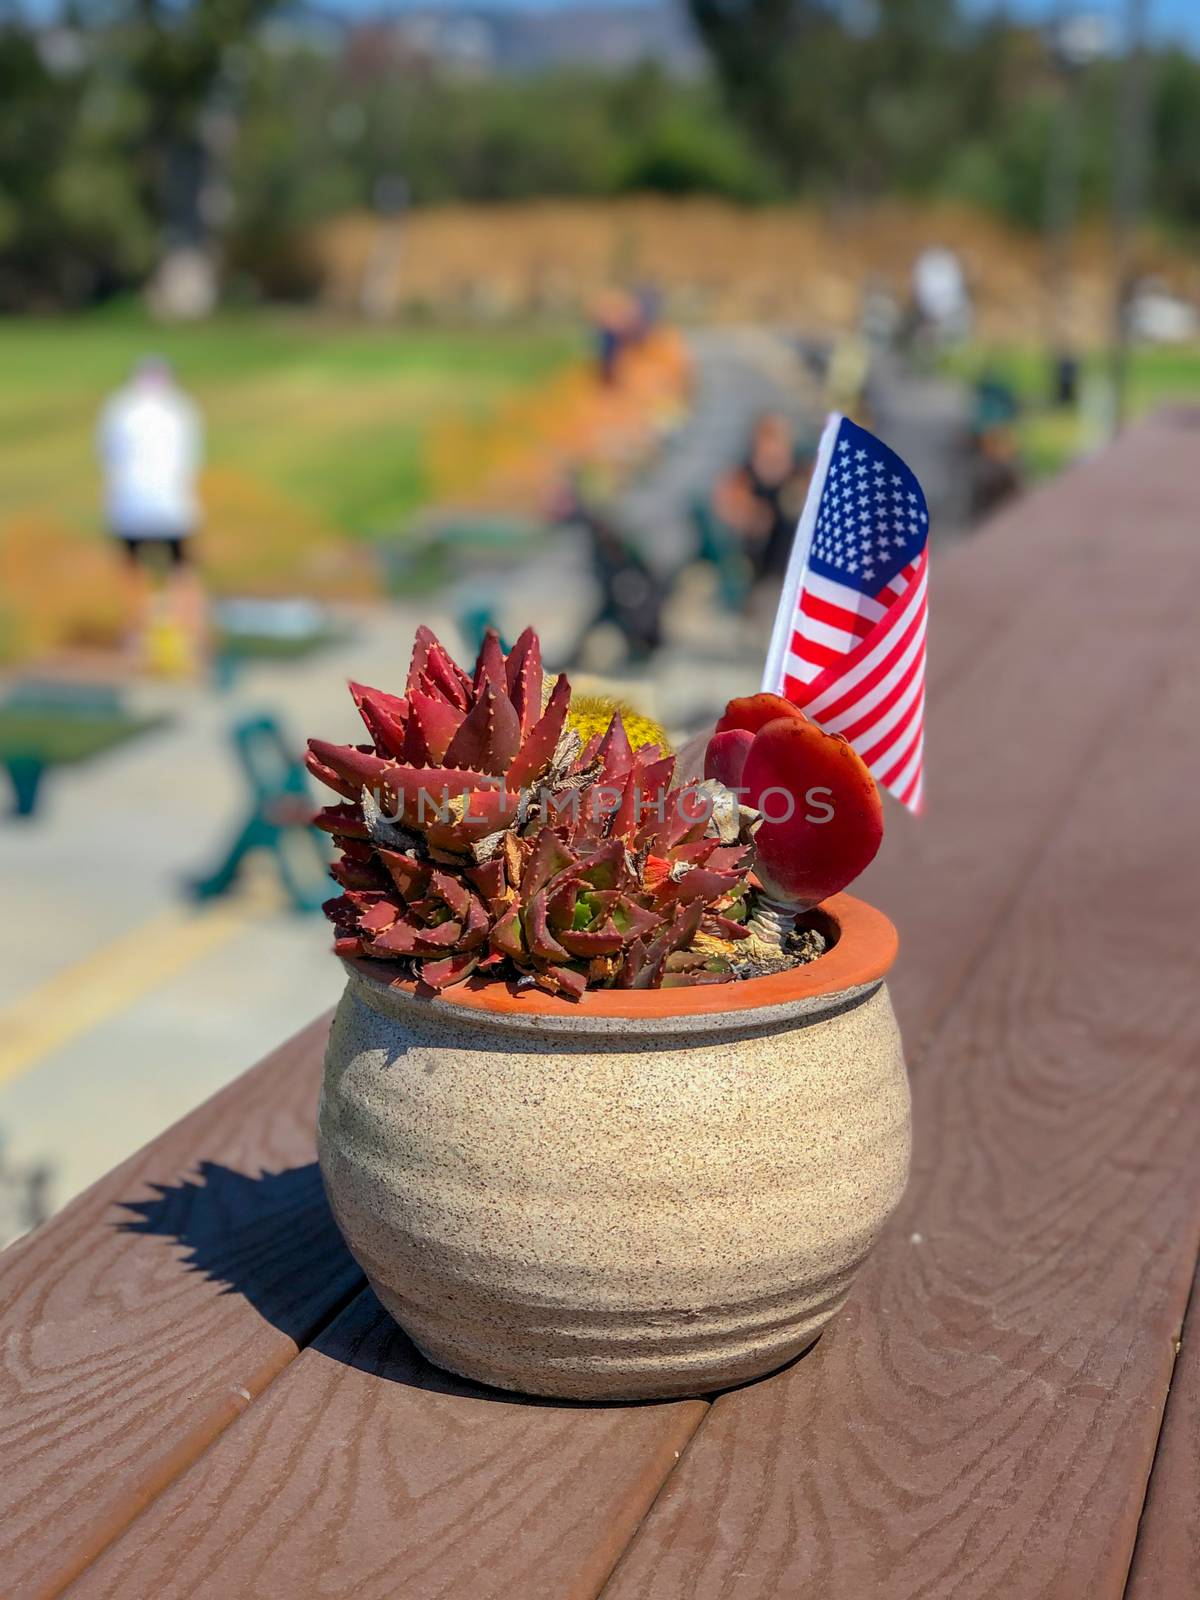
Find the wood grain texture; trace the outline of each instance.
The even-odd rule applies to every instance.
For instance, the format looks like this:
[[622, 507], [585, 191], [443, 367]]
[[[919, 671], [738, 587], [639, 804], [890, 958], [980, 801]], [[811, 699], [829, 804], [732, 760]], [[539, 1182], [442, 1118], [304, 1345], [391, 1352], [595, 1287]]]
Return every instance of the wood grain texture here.
[[86, 1192], [55, 1219], [0, 1257], [0, 1589], [8, 1600], [54, 1595], [243, 1410], [364, 1280], [335, 1233], [313, 1162], [316, 1093], [328, 1019], [324, 1017]]
[[[1200, 1174], [1195, 1157], [1200, 1101], [1200, 996], [1194, 979], [1200, 896], [1194, 817], [1200, 774], [1200, 647], [1171, 604], [1194, 579], [1193, 529], [1179, 518], [1200, 484], [1176, 443], [1172, 497], [1159, 492], [1163, 527], [1143, 515], [1122, 564], [1104, 552], [1080, 558], [1081, 607], [1103, 608], [1127, 692], [1098, 727], [1087, 680], [1108, 674], [1102, 640], [1091, 635], [1084, 672], [1076, 656], [1084, 614], [1073, 615], [1062, 647], [1024, 635], [1043, 667], [1041, 687], [1014, 653], [963, 703], [954, 691], [935, 707], [930, 770], [958, 796], [896, 879], [902, 940], [916, 915], [922, 964], [942, 950], [966, 985], [950, 1006], [933, 975], [902, 966], [896, 994], [910, 1021], [941, 1011], [942, 1025], [914, 1076], [916, 1143], [912, 1186], [896, 1223], [838, 1320], [809, 1358], [776, 1379], [718, 1400], [609, 1585], [603, 1600], [715, 1600], [733, 1595], [830, 1600], [918, 1597], [1097, 1600], [1122, 1593], [1200, 1236]], [[1071, 735], [1065, 694], [1082, 699], [1095, 758], [1084, 781], [1034, 796], [1050, 836], [1036, 857], [1012, 853], [1013, 767], [1039, 783], [1050, 741]], [[1009, 880], [983, 893], [972, 859], [996, 852]], [[961, 774], [973, 727], [980, 754], [974, 794]], [[1171, 580], [1142, 583], [1138, 566], [1168, 555]], [[960, 864], [967, 907], [947, 891], [946, 872]]]
[[368, 1291], [359, 1297], [71, 1589], [72, 1600], [153, 1595], [163, 1600], [322, 1596], [322, 1600], [586, 1600], [597, 1593], [706, 1409], [703, 1402], [602, 1406], [525, 1402], [471, 1385], [428, 1367]]
[[1185, 1319], [1158, 1445], [1140, 1526], [1127, 1590], [1127, 1600], [1191, 1600], [1200, 1593], [1200, 1279], [1198, 1275]]
[[[1200, 547], [1194, 520], [1200, 481], [1197, 435], [1162, 422], [1146, 423], [1100, 459], [1070, 473], [958, 547], [943, 563], [943, 589], [931, 602], [926, 814], [919, 819], [890, 804], [883, 850], [853, 890], [881, 907], [900, 929], [900, 958], [891, 988], [911, 1065], [918, 1064], [926, 1038], [959, 992], [981, 948], [1032, 870], [1058, 818], [1071, 806], [1095, 752], [1105, 747], [1115, 721], [1138, 717], [1170, 643], [1194, 626], [1194, 593], [1200, 581]], [[994, 615], [998, 598], [1009, 606], [1003, 623]], [[939, 657], [948, 658], [952, 671], [934, 673]]]

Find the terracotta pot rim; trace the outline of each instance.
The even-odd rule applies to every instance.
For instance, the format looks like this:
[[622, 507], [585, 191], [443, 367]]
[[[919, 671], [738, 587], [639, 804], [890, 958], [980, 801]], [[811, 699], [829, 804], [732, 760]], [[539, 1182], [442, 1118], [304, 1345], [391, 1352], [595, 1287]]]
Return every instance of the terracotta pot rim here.
[[630, 1023], [729, 1017], [794, 1006], [869, 988], [882, 980], [893, 965], [899, 944], [896, 928], [885, 914], [866, 901], [843, 892], [822, 903], [816, 910], [834, 936], [831, 947], [817, 961], [768, 976], [731, 983], [649, 990], [589, 989], [578, 1002], [533, 989], [516, 990], [510, 982], [473, 978], [437, 995], [423, 992], [412, 979], [389, 977], [390, 964], [365, 958], [344, 958], [346, 970], [382, 999], [394, 996], [447, 1013], [464, 1013], [515, 1021], [528, 1018], [534, 1025], [572, 1022], [586, 1027], [588, 1020], [617, 1019]]

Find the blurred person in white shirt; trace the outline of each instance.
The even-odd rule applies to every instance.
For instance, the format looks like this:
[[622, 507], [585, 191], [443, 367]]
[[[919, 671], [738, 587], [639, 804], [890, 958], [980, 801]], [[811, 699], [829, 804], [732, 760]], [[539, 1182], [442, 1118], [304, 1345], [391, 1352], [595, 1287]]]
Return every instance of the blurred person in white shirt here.
[[145, 626], [151, 614], [153, 573], [166, 568], [174, 617], [187, 636], [188, 649], [198, 651], [202, 642], [204, 614], [203, 595], [194, 563], [192, 542], [200, 517], [195, 483], [202, 458], [203, 432], [199, 411], [175, 382], [169, 365], [158, 356], [141, 360], [128, 383], [108, 398], [98, 423], [97, 448], [105, 479], [105, 511], [108, 529], [123, 551], [129, 580], [131, 619], [135, 632]]

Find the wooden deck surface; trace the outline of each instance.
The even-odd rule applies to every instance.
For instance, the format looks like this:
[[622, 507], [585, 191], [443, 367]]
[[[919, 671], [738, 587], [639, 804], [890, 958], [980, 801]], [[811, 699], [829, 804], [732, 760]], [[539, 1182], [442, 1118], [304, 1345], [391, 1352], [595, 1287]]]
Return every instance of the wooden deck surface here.
[[929, 812], [917, 823], [892, 808], [884, 854], [861, 885], [900, 925], [903, 951], [892, 987], [913, 1073], [916, 1149], [906, 1201], [839, 1318], [810, 1354], [779, 1375], [709, 1401], [608, 1407], [525, 1402], [478, 1389], [429, 1368], [376, 1306], [328, 1220], [311, 1140], [324, 1025], [315, 1025], [112, 1174], [0, 1262], [0, 1593], [15, 1597], [389, 1597], [411, 1600], [1051, 1600], [1183, 1600], [1200, 1592], [1200, 1296], [1184, 1326], [1200, 1249], [1200, 601], [1200, 427], [1179, 413], [1136, 428], [1112, 451], [1033, 496], [935, 565], [930, 651]]

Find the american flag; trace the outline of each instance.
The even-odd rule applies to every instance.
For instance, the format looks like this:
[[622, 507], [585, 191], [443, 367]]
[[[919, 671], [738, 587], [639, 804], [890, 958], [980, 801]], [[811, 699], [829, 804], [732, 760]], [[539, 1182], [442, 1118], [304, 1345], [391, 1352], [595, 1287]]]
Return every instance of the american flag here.
[[784, 695], [827, 731], [843, 734], [862, 757], [880, 784], [916, 813], [922, 808], [928, 511], [919, 483], [905, 463], [875, 436], [836, 413], [827, 421], [787, 570], [762, 683], [764, 690]]

